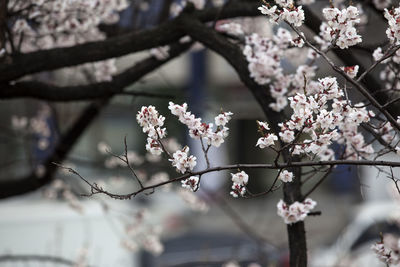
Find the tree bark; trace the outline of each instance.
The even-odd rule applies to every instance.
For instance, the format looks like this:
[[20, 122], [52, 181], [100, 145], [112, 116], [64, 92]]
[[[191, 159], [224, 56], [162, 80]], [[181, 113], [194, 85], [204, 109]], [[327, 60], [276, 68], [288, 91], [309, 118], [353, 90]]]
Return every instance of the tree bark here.
[[[303, 221], [301, 221], [294, 224], [287, 225], [288, 240], [290, 255], [290, 267], [303, 267], [307, 266], [307, 245], [306, 238], [305, 225]], [[293, 171], [294, 177], [293, 182], [289, 183], [285, 183], [283, 190], [284, 192], [284, 200], [287, 204], [291, 204], [297, 201], [302, 201], [301, 186], [301, 168], [293, 168], [289, 171]]]
[[7, 21], [6, 22], [7, 16], [7, 8], [8, 0], [0, 0], [0, 50], [5, 49], [6, 45], [5, 46], [6, 40], [6, 36], [5, 38], [6, 33]]

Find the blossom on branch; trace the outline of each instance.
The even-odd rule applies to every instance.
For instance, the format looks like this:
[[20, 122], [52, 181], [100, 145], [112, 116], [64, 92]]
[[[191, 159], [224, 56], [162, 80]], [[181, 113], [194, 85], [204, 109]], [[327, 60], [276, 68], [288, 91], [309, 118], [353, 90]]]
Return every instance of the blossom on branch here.
[[344, 67], [341, 68], [346, 74], [352, 78], [355, 78], [357, 75], [359, 68], [359, 66], [357, 65], [354, 66]]
[[195, 176], [192, 176], [187, 179], [181, 181], [182, 185], [182, 187], [190, 190], [193, 191], [193, 192], [198, 190], [199, 186], [199, 177]]
[[274, 144], [274, 142], [278, 140], [278, 137], [274, 134], [268, 134], [264, 137], [259, 138], [256, 144], [257, 147], [258, 145], [261, 149], [275, 145]]
[[400, 22], [399, 24], [400, 18], [400, 5], [399, 7], [389, 10], [385, 9], [384, 14], [385, 17], [388, 21], [389, 27], [386, 31], [386, 33], [388, 37], [391, 42], [396, 44], [400, 44]]
[[136, 117], [137, 121], [142, 128], [144, 133], [147, 133], [148, 137], [147, 139], [146, 150], [152, 154], [156, 155], [160, 155], [163, 151], [159, 140], [166, 136], [166, 128], [160, 128], [164, 125], [165, 117], [161, 116], [155, 108], [156, 107], [149, 105], [151, 106], [145, 106], [141, 108]]
[[196, 157], [192, 155], [188, 156], [189, 148], [189, 147], [185, 146], [182, 150], [178, 150], [172, 155], [174, 159], [170, 159], [168, 160], [172, 162], [172, 166], [176, 167], [177, 171], [181, 173], [184, 173], [188, 171], [192, 171], [193, 169], [196, 165]]
[[283, 170], [279, 175], [279, 179], [283, 182], [285, 183], [290, 182], [294, 181], [293, 180], [293, 173], [286, 170]]
[[235, 174], [231, 173], [233, 185], [232, 183], [232, 189], [230, 193], [234, 198], [236, 198], [240, 196], [244, 196], [246, 192], [246, 187], [245, 187], [248, 182], [248, 175], [243, 171], [236, 173]]
[[288, 224], [292, 224], [300, 221], [304, 221], [310, 211], [316, 206], [316, 202], [309, 198], [306, 198], [302, 203], [298, 202], [297, 201], [290, 205], [286, 204], [283, 200], [280, 200], [277, 205], [278, 213], [279, 216], [283, 218], [285, 223]]
[[321, 30], [320, 35], [322, 38], [322, 40], [317, 38], [316, 41], [319, 42], [323, 41], [337, 45], [339, 48], [344, 49], [357, 44], [361, 42], [362, 40], [360, 35], [358, 35], [356, 30], [355, 25], [360, 23], [359, 12], [357, 8], [353, 6], [350, 6], [346, 8], [341, 10], [337, 8], [332, 7], [323, 9], [323, 14], [326, 20], [327, 20], [327, 24], [321, 25]]
[[305, 18], [304, 13], [301, 5], [297, 7], [293, 5], [293, 1], [291, 0], [285, 1], [287, 0], [277, 0], [276, 3], [280, 6], [278, 7], [275, 5], [271, 7], [266, 5], [262, 5], [262, 6], [258, 8], [262, 14], [269, 16], [271, 21], [276, 22], [280, 20], [284, 20], [293, 25], [299, 28], [303, 23]]
[[196, 118], [191, 112], [187, 111], [187, 104], [185, 103], [181, 105], [176, 104], [172, 102], [169, 102], [169, 108], [172, 114], [178, 117], [179, 121], [187, 126], [189, 130], [189, 134], [191, 138], [198, 139], [205, 139], [209, 146], [219, 147], [224, 141], [224, 139], [228, 136], [229, 132], [229, 128], [225, 126], [231, 119], [233, 112], [222, 112], [214, 118], [216, 127], [215, 131], [213, 122], [208, 124], [202, 122], [201, 118]]
[[386, 234], [382, 236], [382, 240], [381, 241], [376, 243], [371, 246], [371, 249], [376, 255], [379, 260], [384, 263], [388, 266], [399, 266], [400, 262], [400, 241], [397, 237], [392, 234]]

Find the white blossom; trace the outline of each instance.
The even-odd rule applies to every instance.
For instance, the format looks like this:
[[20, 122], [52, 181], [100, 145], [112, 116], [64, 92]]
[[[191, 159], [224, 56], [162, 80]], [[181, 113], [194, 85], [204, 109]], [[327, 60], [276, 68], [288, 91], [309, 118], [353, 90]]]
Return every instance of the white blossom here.
[[188, 171], [192, 171], [193, 169], [196, 165], [196, 157], [192, 155], [188, 156], [189, 148], [187, 146], [181, 150], [177, 150], [173, 155], [172, 154], [173, 158], [168, 160], [172, 162], [172, 166], [176, 167], [176, 170], [181, 173], [184, 173]]
[[192, 176], [186, 179], [181, 181], [182, 185], [182, 187], [190, 190], [194, 192], [195, 191], [197, 191], [199, 187], [199, 178], [196, 176]]
[[290, 205], [286, 204], [283, 200], [280, 200], [277, 205], [278, 215], [283, 218], [285, 223], [287, 224], [291, 224], [295, 223], [299, 221], [303, 221], [307, 216], [310, 211], [316, 206], [316, 202], [312, 200], [308, 197], [306, 200], [301, 203], [296, 201]]
[[259, 146], [261, 149], [275, 145], [274, 144], [274, 142], [278, 140], [278, 137], [274, 134], [268, 134], [264, 137], [262, 137], [258, 139], [256, 146]]
[[231, 173], [232, 178], [232, 182], [233, 182], [240, 185], [246, 185], [248, 182], [248, 178], [249, 178], [247, 174], [243, 171], [236, 173], [235, 174]]
[[283, 170], [279, 175], [279, 179], [283, 182], [285, 183], [290, 182], [292, 182], [293, 178], [293, 173], [286, 170]]

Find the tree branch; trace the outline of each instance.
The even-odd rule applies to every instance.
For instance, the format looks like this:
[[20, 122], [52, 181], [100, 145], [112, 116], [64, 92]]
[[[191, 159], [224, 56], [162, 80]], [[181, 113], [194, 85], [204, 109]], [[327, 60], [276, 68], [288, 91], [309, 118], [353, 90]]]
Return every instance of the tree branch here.
[[[177, 30], [181, 23], [179, 15], [178, 17], [170, 21], [164, 23], [152, 29], [132, 33], [124, 34], [120, 36], [110, 38], [102, 41], [90, 42], [70, 47], [49, 49], [23, 54], [19, 54], [13, 55], [11, 63], [6, 63], [0, 64], [0, 82], [15, 80], [29, 74], [37, 73], [43, 71], [48, 71], [77, 65], [89, 62], [93, 62], [121, 56], [155, 47], [169, 44], [177, 41], [185, 34], [181, 31]], [[218, 14], [221, 19], [242, 16], [255, 16], [260, 14], [257, 9], [258, 4], [254, 3], [249, 3], [235, 2], [226, 6], [219, 15], [219, 8], [211, 8], [201, 11], [195, 11], [191, 13], [191, 16], [198, 19], [203, 22], [212, 21]]]
[[[0, 181], [0, 199], [23, 194], [36, 190], [52, 181], [53, 176], [58, 167], [51, 163], [54, 162], [62, 162], [82, 134], [90, 124], [98, 115], [103, 107], [107, 105], [112, 95], [108, 96], [110, 97], [93, 102], [86, 107], [70, 128], [60, 139], [54, 151], [43, 163], [46, 171], [43, 177], [38, 177], [35, 172], [33, 172], [25, 177], [18, 179]], [[164, 63], [174, 58], [184, 51], [191, 45], [186, 44], [184, 45], [178, 45], [174, 53], [171, 52], [170, 57], [166, 60], [162, 61], [158, 61], [153, 58], [146, 59], [136, 64], [126, 76], [124, 80], [129, 78], [129, 82], [133, 83], [141, 79], [145, 75], [157, 68]], [[121, 86], [121, 92], [123, 89]]]
[[[347, 66], [351, 66], [358, 65], [360, 73], [368, 73], [362, 77], [364, 86], [369, 93], [376, 96], [376, 100], [381, 104], [379, 105], [384, 105], [391, 100], [390, 96], [384, 92], [379, 92], [382, 88], [382, 83], [375, 78], [370, 72], [366, 72], [366, 69], [362, 63], [357, 57], [351, 49], [334, 49], [333, 51], [340, 60]], [[303, 5], [303, 9], [305, 13], [305, 25], [310, 29], [316, 34], [320, 32], [319, 28], [322, 22], [320, 18], [313, 13], [309, 7]], [[392, 117], [397, 118], [398, 114], [400, 114], [400, 110], [399, 106], [392, 106], [388, 111]]]
[[[114, 76], [112, 81], [95, 83], [87, 85], [73, 86], [66, 86], [62, 87], [41, 82], [34, 81], [22, 82], [18, 82], [13, 85], [5, 85], [0, 92], [0, 99], [19, 98], [27, 98], [27, 97], [50, 101], [74, 101], [91, 100], [105, 98], [122, 93], [125, 88], [137, 81], [146, 74], [154, 70], [170, 60], [172, 58], [174, 58], [190, 47], [192, 43], [188, 43], [184, 44], [176, 44], [172, 45], [169, 53], [170, 57], [165, 60], [158, 60], [152, 57], [138, 63], [119, 74]], [[129, 92], [130, 95], [138, 96], [157, 97], [160, 95], [145, 93], [147, 92]], [[161, 95], [161, 97], [165, 97], [165, 95]]]
[[[384, 166], [394, 168], [400, 168], [400, 162], [391, 161], [363, 160], [335, 160], [331, 161], [308, 161], [300, 162], [261, 164], [236, 164], [214, 167], [209, 168], [199, 171], [186, 173], [178, 177], [156, 184], [142, 187], [134, 192], [126, 194], [118, 194], [109, 192], [100, 187], [95, 183], [90, 183], [89, 180], [81, 176], [77, 171], [72, 168], [55, 163], [54, 166], [57, 166], [67, 170], [71, 173], [78, 176], [82, 180], [89, 186], [91, 190], [90, 194], [82, 196], [92, 196], [98, 194], [104, 194], [112, 198], [122, 200], [130, 199], [141, 193], [142, 193], [148, 190], [153, 190], [158, 187], [186, 179], [191, 176], [200, 176], [208, 173], [226, 170], [261, 169], [273, 169], [273, 170], [294, 168], [298, 169], [302, 167], [325, 166], [333, 167], [340, 165], [369, 166]], [[300, 179], [297, 175], [296, 181]]]

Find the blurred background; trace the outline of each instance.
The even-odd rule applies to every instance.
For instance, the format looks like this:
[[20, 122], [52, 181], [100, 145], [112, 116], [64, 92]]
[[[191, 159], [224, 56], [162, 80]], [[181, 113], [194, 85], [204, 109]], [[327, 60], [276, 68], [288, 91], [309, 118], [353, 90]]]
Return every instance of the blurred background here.
[[[235, 199], [230, 196], [230, 173], [223, 171], [204, 175], [199, 192], [187, 194], [181, 190], [179, 183], [159, 188], [152, 194], [143, 194], [129, 200], [117, 200], [104, 196], [83, 197], [90, 189], [78, 177], [64, 170], [59, 170], [53, 183], [35, 192], [0, 200], [0, 266], [197, 266], [252, 266], [288, 266], [288, 255], [286, 226], [276, 212], [276, 204], [282, 197], [281, 191], [254, 199]], [[163, 94], [166, 98], [153, 98], [122, 95], [114, 97], [109, 105], [105, 106], [98, 117], [83, 134], [63, 164], [76, 170], [80, 175], [110, 191], [120, 194], [129, 193], [137, 188], [129, 170], [106, 150], [118, 155], [124, 153], [125, 136], [132, 164], [140, 178], [149, 183], [179, 176], [165, 159], [148, 156], [145, 149], [146, 138], [134, 117], [143, 105], [154, 105], [166, 119], [169, 147], [176, 148], [188, 145], [191, 151], [198, 159], [197, 169], [205, 166], [199, 144], [188, 138], [187, 130], [168, 110], [168, 102], [188, 103], [189, 110], [207, 122], [212, 122], [221, 110], [234, 112], [233, 118], [229, 125], [230, 133], [222, 147], [210, 151], [212, 166], [239, 163], [266, 163], [271, 161], [273, 155], [254, 147], [258, 137], [256, 120], [265, 120], [263, 112], [249, 91], [242, 85], [233, 69], [220, 57], [198, 45], [196, 49], [167, 64], [128, 89], [133, 91]], [[369, 246], [378, 240], [380, 232], [400, 234], [398, 223], [400, 209], [392, 181], [372, 167], [355, 168], [350, 166], [341, 166], [310, 196], [319, 203], [316, 208], [322, 215], [305, 219], [311, 266], [380, 266]], [[0, 108], [0, 179], [13, 179], [34, 172], [40, 175], [43, 161], [53, 150], [61, 132], [65, 131], [88, 103], [49, 103], [30, 99], [2, 101]], [[106, 29], [112, 33], [139, 24], [145, 27], [152, 27], [152, 14], [161, 1], [151, 1], [149, 10], [134, 18], [135, 4], [123, 12], [118, 27]], [[259, 193], [269, 187], [277, 171], [249, 170], [249, 189]], [[276, 29], [262, 19], [237, 19], [247, 23], [251, 29], [269, 37]], [[30, 121], [35, 120], [37, 127], [48, 128], [49, 134], [43, 137], [23, 132], [24, 120]], [[148, 51], [118, 59], [117, 68], [122, 70], [132, 63], [148, 56]], [[299, 56], [282, 63], [289, 72], [306, 59]], [[62, 84], [71, 78], [60, 72], [51, 77]], [[318, 71], [319, 78], [328, 75], [330, 71], [322, 66]], [[387, 155], [392, 160], [398, 160], [396, 155]]]

